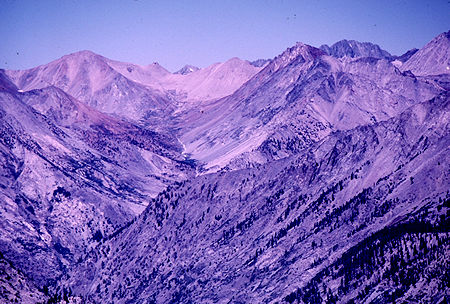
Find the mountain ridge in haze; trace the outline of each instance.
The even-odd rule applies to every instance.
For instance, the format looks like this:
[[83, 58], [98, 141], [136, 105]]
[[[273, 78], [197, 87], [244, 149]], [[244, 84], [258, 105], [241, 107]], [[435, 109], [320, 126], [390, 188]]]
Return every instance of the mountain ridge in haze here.
[[[133, 99], [133, 110], [128, 117], [134, 120], [141, 120], [147, 110], [150, 113], [161, 109], [174, 110], [173, 99], [204, 100], [219, 98], [230, 94], [257, 72], [261, 68], [252, 66], [246, 61], [234, 58], [222, 63], [217, 63], [203, 69], [193, 69], [195, 73], [172, 74], [155, 62], [146, 66], [142, 66], [111, 60], [90, 51], [80, 51], [63, 57], [48, 64], [27, 70], [19, 71], [7, 71], [9, 77], [23, 91], [54, 85], [70, 93], [77, 98], [104, 112], [115, 114], [121, 113], [119, 109], [108, 104], [106, 98], [113, 95], [119, 102], [118, 106], [124, 106]], [[229, 77], [230, 73], [234, 73], [235, 77]], [[148, 103], [147, 99], [151, 99], [153, 103]], [[127, 91], [131, 86], [133, 90]]]

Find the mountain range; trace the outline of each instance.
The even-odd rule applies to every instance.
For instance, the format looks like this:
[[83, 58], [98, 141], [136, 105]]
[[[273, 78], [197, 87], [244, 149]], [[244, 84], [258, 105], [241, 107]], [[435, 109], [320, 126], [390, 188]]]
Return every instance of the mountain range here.
[[144, 66], [115, 61], [85, 50], [28, 70], [0, 70], [0, 198], [0, 301], [7, 303], [446, 303], [449, 299], [449, 146], [450, 32], [442, 33], [420, 49], [396, 57], [373, 43], [345, 40], [318, 48], [300, 42], [272, 59], [251, 62], [235, 58], [203, 68], [188, 65], [172, 74], [157, 63]]

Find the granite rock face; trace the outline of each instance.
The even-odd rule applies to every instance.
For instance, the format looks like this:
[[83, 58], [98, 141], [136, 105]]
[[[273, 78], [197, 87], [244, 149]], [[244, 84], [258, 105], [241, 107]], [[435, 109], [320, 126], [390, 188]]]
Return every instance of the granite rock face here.
[[382, 49], [378, 45], [368, 42], [360, 42], [353, 40], [344, 40], [339, 41], [332, 45], [331, 46], [325, 45], [319, 47], [329, 55], [338, 58], [349, 57], [353, 58], [360, 57], [371, 57], [381, 59], [392, 59], [393, 57], [390, 53]]
[[448, 301], [449, 212], [450, 74], [446, 66], [449, 52], [448, 33], [441, 34], [419, 51], [395, 58], [374, 44], [344, 40], [330, 47], [317, 48], [299, 43], [270, 61], [253, 65], [237, 58], [187, 73], [172, 74], [156, 63], [142, 66], [114, 61], [88, 51], [71, 54], [49, 64], [25, 71], [0, 71], [0, 280], [1, 302], [30, 303], [366, 303], [423, 302], [438, 303]]

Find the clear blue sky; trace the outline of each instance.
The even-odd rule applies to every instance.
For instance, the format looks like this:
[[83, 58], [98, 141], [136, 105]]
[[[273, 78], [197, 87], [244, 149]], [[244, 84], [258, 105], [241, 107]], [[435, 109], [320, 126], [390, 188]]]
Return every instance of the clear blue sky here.
[[13, 69], [23, 69], [46, 63], [72, 52], [88, 49], [112, 59], [140, 64], [147, 64], [156, 61], [171, 71], [175, 71], [185, 64], [192, 64], [201, 67], [237, 56], [244, 59], [272, 58], [298, 41], [317, 46], [325, 43], [330, 44], [345, 38], [376, 43], [393, 54], [400, 54], [414, 47], [421, 47], [438, 34], [450, 29], [450, 0], [408, 0], [403, 1], [391, 0], [358, 1], [328, 0], [303, 1], [299, 0], [252, 0], [221, 1], [207, 0], [203, 1], [137, 0], [120, 1], [108, 0], [104, 1], [92, 0], [86, 1], [64, 0], [55, 1], [37, 0], [24, 1], [0, 0], [0, 68]]

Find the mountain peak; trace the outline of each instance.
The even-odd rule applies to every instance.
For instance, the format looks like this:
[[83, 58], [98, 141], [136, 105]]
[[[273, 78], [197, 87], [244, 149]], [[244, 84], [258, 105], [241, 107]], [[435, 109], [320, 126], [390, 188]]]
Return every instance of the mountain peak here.
[[420, 49], [414, 48], [409, 50], [403, 54], [399, 56], [396, 56], [395, 59], [398, 60], [403, 63], [405, 62], [416, 53]]
[[222, 63], [222, 65], [234, 67], [239, 66], [246, 65], [250, 65], [250, 63], [248, 61], [240, 59], [241, 58], [235, 57], [233, 57]]
[[324, 51], [312, 46], [305, 44], [301, 42], [297, 42], [295, 46], [292, 47], [287, 49], [286, 51], [281, 54], [281, 58], [286, 56], [291, 58], [293, 57], [297, 57], [300, 55], [306, 59], [309, 58], [309, 59], [313, 59], [327, 54]]
[[270, 63], [270, 59], [256, 59], [258, 60], [251, 61], [250, 64], [256, 67], [264, 67], [269, 61]]
[[243, 60], [238, 57], [233, 57], [229, 59], [225, 62], [242, 62], [245, 60]]
[[305, 44], [301, 42], [297, 42], [295, 46], [293, 48], [294, 52], [299, 52], [297, 53], [303, 55], [307, 56], [311, 56], [315, 58], [326, 54], [321, 50], [317, 48], [307, 44]]
[[360, 57], [371, 57], [378, 58], [391, 59], [392, 55], [388, 52], [384, 50], [379, 46], [375, 44], [368, 42], [361, 42], [354, 40], [348, 40], [344, 39], [337, 42], [330, 46], [326, 45], [320, 46], [320, 49], [326, 52], [328, 55], [339, 58], [346, 57], [353, 57], [351, 58]]
[[307, 61], [311, 61], [319, 57], [327, 54], [322, 50], [306, 44], [298, 42], [294, 46], [287, 49], [281, 54], [273, 59], [275, 60], [270, 62], [268, 66], [272, 66], [272, 70], [277, 70], [282, 67], [286, 66], [292, 61], [300, 56]]
[[154, 62], [148, 65], [144, 67], [143, 66], [144, 70], [151, 71], [154, 73], [158, 73], [161, 75], [167, 75], [171, 74], [169, 71], [157, 62]]
[[441, 34], [436, 37], [431, 41], [436, 40], [448, 40], [446, 41], [450, 40], [450, 29], [449, 31], [441, 33]]
[[90, 50], [83, 50], [79, 51], [72, 54], [78, 54], [88, 56], [99, 56], [99, 55]]
[[450, 74], [450, 30], [437, 36], [407, 60], [400, 68], [404, 71], [409, 70], [416, 75], [421, 76], [429, 75]]
[[82, 50], [64, 56], [60, 59], [69, 59], [67, 58], [76, 59], [91, 59], [96, 58], [98, 59], [103, 58], [102, 56], [95, 53], [89, 50]]
[[175, 74], [177, 74], [186, 75], [199, 70], [200, 68], [197, 67], [192, 65], [186, 65], [181, 68], [181, 69], [174, 73]]

